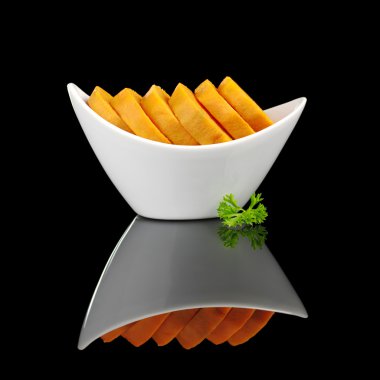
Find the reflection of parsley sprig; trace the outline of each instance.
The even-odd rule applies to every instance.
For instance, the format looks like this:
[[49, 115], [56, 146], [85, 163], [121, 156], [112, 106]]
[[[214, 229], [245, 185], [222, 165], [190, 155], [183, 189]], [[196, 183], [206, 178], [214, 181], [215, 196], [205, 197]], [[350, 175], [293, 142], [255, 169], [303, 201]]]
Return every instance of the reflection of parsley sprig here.
[[220, 226], [218, 230], [218, 234], [221, 239], [222, 240], [225, 247], [230, 248], [234, 248], [237, 244], [239, 240], [239, 232], [238, 230], [230, 229], [224, 226]]
[[254, 250], [262, 248], [267, 238], [268, 233], [265, 227], [260, 225], [254, 226], [246, 226], [240, 229], [231, 229], [225, 226], [221, 226], [218, 230], [218, 234], [222, 241], [224, 246], [228, 248], [235, 248], [239, 240], [239, 236], [246, 237], [250, 242], [251, 246]]
[[219, 218], [223, 220], [223, 224], [228, 227], [238, 227], [255, 224], [259, 224], [263, 223], [268, 215], [266, 208], [261, 202], [263, 199], [260, 194], [253, 193], [250, 199], [251, 202], [247, 210], [245, 210], [237, 204], [236, 200], [232, 194], [225, 195], [219, 205], [218, 210], [217, 208]]
[[264, 244], [267, 238], [268, 233], [265, 227], [260, 225], [252, 227], [253, 226], [248, 226], [242, 229], [241, 231], [241, 235], [248, 238], [253, 249], [261, 249]]

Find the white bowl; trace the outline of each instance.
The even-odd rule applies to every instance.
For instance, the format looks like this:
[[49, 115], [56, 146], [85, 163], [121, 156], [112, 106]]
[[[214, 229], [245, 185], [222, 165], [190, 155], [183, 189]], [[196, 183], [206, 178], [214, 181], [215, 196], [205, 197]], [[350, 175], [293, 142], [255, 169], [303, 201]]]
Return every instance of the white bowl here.
[[266, 245], [254, 251], [248, 239], [241, 236], [235, 248], [226, 248], [217, 233], [222, 223], [217, 219], [194, 221], [158, 221], [137, 216], [127, 229], [116, 246], [107, 263], [92, 297], [82, 328], [78, 345], [79, 349], [83, 349], [99, 337], [119, 327], [151, 316], [179, 310], [208, 307], [234, 307], [266, 310], [307, 318], [307, 312], [296, 292]]
[[306, 98], [300, 98], [265, 111], [275, 124], [264, 130], [244, 138], [225, 143], [203, 146], [182, 146], [165, 144], [145, 139], [126, 132], [108, 122], [95, 113], [87, 104], [88, 95], [71, 82], [68, 86], [69, 95], [76, 114], [88, 140], [106, 173], [124, 198], [137, 214], [150, 218], [172, 220], [199, 219], [216, 217], [218, 204], [225, 194], [233, 193], [240, 204], [245, 204], [251, 195], [258, 187], [270, 169], [295, 126], [306, 104]]

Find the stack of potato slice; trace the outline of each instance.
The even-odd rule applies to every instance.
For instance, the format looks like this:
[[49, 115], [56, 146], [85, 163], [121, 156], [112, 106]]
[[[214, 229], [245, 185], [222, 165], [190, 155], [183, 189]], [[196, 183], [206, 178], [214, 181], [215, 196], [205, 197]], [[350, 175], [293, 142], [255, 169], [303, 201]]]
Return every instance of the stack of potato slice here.
[[103, 341], [108, 343], [121, 336], [137, 347], [141, 346], [151, 338], [160, 346], [164, 346], [176, 338], [181, 345], [187, 349], [193, 348], [206, 339], [217, 345], [227, 342], [233, 346], [239, 345], [245, 343], [259, 332], [268, 322], [274, 313], [269, 311], [239, 308], [215, 307], [210, 308], [192, 309], [178, 311], [159, 315], [141, 320], [122, 327], [110, 332], [102, 337]]
[[184, 145], [204, 145], [227, 142], [247, 136], [259, 131], [271, 125], [272, 121], [249, 95], [236, 83], [230, 77], [226, 77], [217, 88], [208, 80], [199, 85], [193, 92], [180, 82], [170, 97], [161, 87], [153, 85], [143, 97], [127, 87], [114, 97], [100, 87], [96, 87], [88, 101], [89, 106], [98, 114], [106, 120], [118, 127], [130, 133], [155, 141], [169, 144]]

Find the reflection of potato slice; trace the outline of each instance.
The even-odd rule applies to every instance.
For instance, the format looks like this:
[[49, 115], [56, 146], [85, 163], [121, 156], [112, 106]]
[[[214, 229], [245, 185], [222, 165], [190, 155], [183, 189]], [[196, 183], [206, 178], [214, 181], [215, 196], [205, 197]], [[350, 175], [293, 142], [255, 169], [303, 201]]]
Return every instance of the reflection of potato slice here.
[[228, 342], [233, 346], [242, 344], [246, 342], [257, 334], [269, 321], [274, 314], [274, 312], [267, 311], [261, 310], [256, 310], [252, 316], [240, 330], [236, 332], [233, 336], [229, 338]]
[[226, 316], [230, 310], [230, 308], [224, 307], [211, 307], [209, 308], [203, 308], [199, 311], [179, 334], [178, 333], [177, 339], [182, 346], [187, 349], [193, 348], [204, 340], [223, 320]]
[[219, 93], [224, 97], [227, 101], [240, 115], [255, 131], [259, 131], [269, 126], [273, 123], [260, 107], [256, 103], [241, 87], [229, 77], [226, 77], [221, 83], [218, 88]]
[[161, 131], [173, 144], [184, 145], [198, 145], [197, 141], [193, 138], [181, 124], [176, 117], [168, 104], [169, 96], [164, 90], [154, 84], [142, 99], [140, 104], [146, 113], [154, 123]]
[[158, 329], [165, 320], [169, 315], [170, 313], [163, 314], [147, 318], [139, 321], [135, 323], [122, 334], [122, 336], [135, 346], [138, 347], [147, 342]]
[[115, 110], [111, 107], [110, 103], [113, 99], [111, 95], [107, 92], [98, 86], [97, 86], [92, 93], [88, 101], [88, 105], [100, 116], [109, 122], [122, 129], [131, 133], [133, 133], [129, 127], [119, 116]]
[[195, 91], [195, 95], [198, 100], [206, 109], [234, 139], [238, 139], [255, 133], [248, 123], [242, 119], [242, 118], [231, 106], [218, 92], [214, 85], [209, 80], [205, 80]]
[[103, 341], [108, 343], [121, 336], [137, 347], [142, 345], [151, 338], [160, 346], [168, 344], [176, 337], [183, 347], [189, 349], [198, 345], [206, 338], [213, 343], [218, 345], [227, 341], [234, 346], [244, 343], [256, 335], [268, 322], [275, 312], [241, 308], [211, 307], [212, 308], [190, 309], [184, 310], [158, 315], [137, 321], [116, 329], [102, 336]]
[[126, 325], [125, 325], [110, 332], [105, 334], [101, 337], [104, 342], [106, 343], [110, 343], [121, 335], [127, 330], [128, 326]]
[[163, 346], [171, 342], [190, 321], [198, 311], [200, 309], [188, 309], [184, 310], [172, 312], [152, 337], [154, 341], [159, 345], [157, 346]]
[[170, 144], [170, 142], [153, 123], [145, 113], [140, 105], [141, 96], [132, 90], [127, 88], [123, 90], [111, 100], [111, 105], [117, 112], [125, 123], [127, 123], [136, 135], [152, 140]]
[[169, 103], [173, 111], [181, 123], [197, 142], [203, 145], [226, 142], [231, 141], [231, 139], [218, 125], [202, 107], [198, 102], [192, 92], [187, 87], [180, 83], [176, 88], [169, 101]]
[[245, 324], [251, 317], [255, 311], [254, 309], [240, 308], [232, 308], [225, 318], [207, 338], [208, 340], [217, 345], [226, 342], [230, 338], [245, 325]]

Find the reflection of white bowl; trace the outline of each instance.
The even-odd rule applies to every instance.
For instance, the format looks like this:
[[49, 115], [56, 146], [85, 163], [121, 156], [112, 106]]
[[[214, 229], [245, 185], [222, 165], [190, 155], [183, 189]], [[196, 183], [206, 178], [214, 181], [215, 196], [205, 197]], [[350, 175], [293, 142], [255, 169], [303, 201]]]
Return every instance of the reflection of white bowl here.
[[205, 307], [236, 307], [268, 310], [307, 318], [307, 313], [302, 303], [285, 275], [267, 247], [253, 251], [247, 238], [241, 238], [235, 248], [225, 248], [218, 235], [218, 229], [221, 225], [218, 219], [195, 221], [158, 221], [137, 216], [119, 241], [106, 266], [96, 288], [84, 321], [78, 346], [81, 350], [104, 334], [117, 328], [144, 318], [177, 310]]
[[272, 126], [258, 133], [235, 141], [219, 144], [203, 146], [182, 146], [165, 144], [148, 140], [126, 132], [109, 123], [95, 113], [86, 103], [88, 96], [73, 84], [68, 84], [68, 90], [73, 107], [87, 138], [104, 169], [116, 187], [135, 212], [143, 216], [158, 219], [197, 219], [215, 217], [218, 205], [223, 196], [228, 193], [233, 193], [240, 204], [245, 204], [251, 195], [258, 187], [270, 169], [296, 124], [306, 104], [306, 98], [300, 98], [265, 111], [276, 122]]

